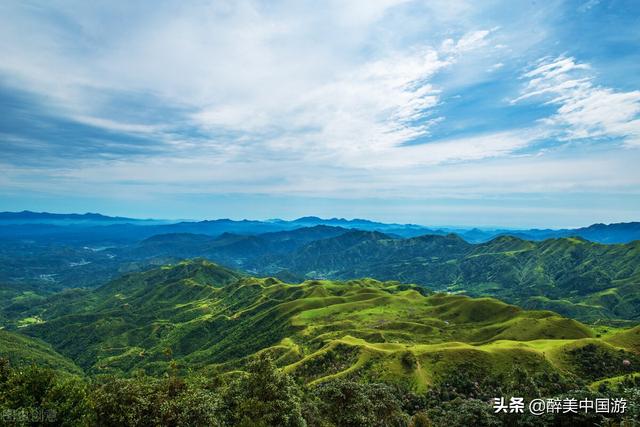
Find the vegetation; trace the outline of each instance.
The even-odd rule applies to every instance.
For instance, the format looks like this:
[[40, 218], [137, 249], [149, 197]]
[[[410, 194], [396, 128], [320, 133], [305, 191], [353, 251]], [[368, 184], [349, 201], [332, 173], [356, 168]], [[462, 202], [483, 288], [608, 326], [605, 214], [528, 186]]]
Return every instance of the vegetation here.
[[473, 296], [491, 296], [532, 309], [549, 309], [567, 316], [590, 322], [605, 319], [612, 319], [637, 321], [640, 311], [640, 298], [638, 292], [640, 281], [640, 241], [623, 244], [606, 245], [590, 242], [580, 238], [559, 238], [536, 242], [503, 235], [483, 244], [470, 244], [455, 235], [440, 236], [432, 235], [401, 239], [375, 232], [353, 231], [336, 237], [311, 242], [290, 254], [269, 256], [257, 259], [253, 266], [254, 270], [272, 274], [285, 270], [296, 275], [312, 278], [348, 279], [355, 277], [374, 277], [381, 280], [394, 280], [420, 284], [432, 289], [463, 293]]
[[82, 370], [71, 361], [58, 353], [49, 345], [39, 340], [22, 335], [2, 330], [0, 330], [0, 356], [6, 358], [6, 361], [18, 366], [27, 366], [33, 364], [42, 367], [47, 367], [73, 374], [81, 374]]
[[5, 423], [16, 426], [41, 425], [82, 426], [292, 426], [330, 427], [393, 426], [500, 426], [615, 425], [636, 423], [640, 420], [640, 394], [637, 384], [628, 381], [619, 383], [615, 390], [616, 396], [627, 398], [628, 408], [624, 414], [579, 413], [575, 414], [549, 413], [543, 415], [496, 413], [488, 402], [495, 396], [519, 396], [553, 398], [595, 399], [605, 395], [560, 377], [530, 376], [526, 370], [516, 368], [506, 377], [482, 376], [482, 385], [469, 381], [459, 374], [444, 377], [430, 390], [424, 393], [382, 383], [336, 379], [314, 386], [304, 386], [295, 382], [293, 377], [277, 367], [268, 355], [261, 354], [233, 377], [222, 375], [191, 375], [183, 377], [172, 370], [159, 377], [150, 377], [141, 373], [128, 378], [112, 376], [86, 377], [69, 377], [47, 368], [32, 366], [19, 369], [11, 366], [6, 359], [0, 359], [0, 409]]
[[[421, 287], [368, 279], [347, 281], [309, 281], [296, 285], [285, 284], [274, 278], [261, 279], [246, 277], [206, 261], [187, 261], [147, 272], [127, 275], [95, 291], [61, 293], [37, 303], [17, 316], [11, 326], [23, 333], [46, 341], [59, 353], [91, 374], [127, 374], [141, 368], [151, 375], [164, 372], [173, 359], [181, 370], [229, 371], [241, 366], [247, 358], [264, 351], [273, 355], [277, 363], [302, 381], [314, 383], [337, 377], [358, 378], [406, 383], [422, 390], [426, 389], [440, 373], [454, 365], [470, 361], [499, 373], [515, 362], [540, 369], [577, 370], [579, 365], [567, 362], [566, 352], [589, 344], [608, 348], [614, 345], [626, 354], [639, 340], [633, 336], [615, 341], [615, 329], [600, 339], [588, 326], [547, 311], [526, 311], [490, 298], [473, 299], [466, 296], [426, 292]], [[37, 323], [21, 324], [23, 318], [39, 318]]]
[[[638, 233], [638, 223], [593, 226], [577, 230], [531, 230], [503, 235], [489, 232], [490, 242], [477, 236], [488, 234], [477, 230], [464, 233], [465, 238], [472, 234], [485, 243], [472, 244], [457, 235], [408, 225], [397, 227], [363, 221], [324, 221], [317, 218], [307, 218], [297, 222], [213, 221], [194, 223], [136, 225], [119, 222], [109, 225], [82, 225], [26, 224], [0, 225], [0, 234], [9, 233], [0, 245], [0, 320], [15, 317], [13, 313], [54, 292], [71, 287], [97, 287], [125, 273], [144, 271], [187, 258], [201, 257], [260, 276], [270, 275], [291, 283], [312, 279], [346, 280], [365, 277], [419, 284], [427, 288], [476, 296], [490, 296], [531, 309], [546, 309], [587, 322], [604, 322], [614, 325], [636, 324], [640, 311], [640, 298], [637, 285], [640, 281], [640, 241], [629, 241]], [[628, 242], [623, 244], [604, 244], [594, 243], [574, 235], [581, 235], [603, 242]], [[358, 226], [364, 230], [341, 228]]]
[[[614, 422], [638, 418], [640, 401], [640, 328], [622, 329], [610, 326], [589, 326], [549, 311], [526, 310], [497, 300], [428, 291], [421, 286], [365, 279], [343, 281], [312, 280], [290, 285], [277, 279], [249, 277], [204, 260], [192, 260], [123, 276], [95, 290], [69, 290], [33, 300], [12, 312], [0, 334], [0, 357], [4, 357], [0, 377], [0, 409], [14, 416], [45, 416], [53, 414], [58, 418], [51, 424], [120, 426], [157, 425], [283, 426], [553, 425]], [[489, 403], [495, 397], [549, 398], [563, 396], [600, 396], [611, 392], [630, 401], [627, 415], [580, 414], [574, 417], [551, 413], [541, 417], [495, 413]], [[15, 425], [28, 425], [24, 418]]]

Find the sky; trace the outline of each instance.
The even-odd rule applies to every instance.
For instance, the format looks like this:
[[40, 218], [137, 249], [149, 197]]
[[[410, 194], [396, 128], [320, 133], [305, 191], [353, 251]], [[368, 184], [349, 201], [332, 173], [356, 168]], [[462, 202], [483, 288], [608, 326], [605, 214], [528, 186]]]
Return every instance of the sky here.
[[246, 1], [23, 1], [0, 2], [0, 210], [88, 212], [147, 218], [294, 218], [307, 215], [356, 218], [440, 226], [563, 227], [640, 220], [640, 2], [633, 0], [458, 1], [454, 0]]

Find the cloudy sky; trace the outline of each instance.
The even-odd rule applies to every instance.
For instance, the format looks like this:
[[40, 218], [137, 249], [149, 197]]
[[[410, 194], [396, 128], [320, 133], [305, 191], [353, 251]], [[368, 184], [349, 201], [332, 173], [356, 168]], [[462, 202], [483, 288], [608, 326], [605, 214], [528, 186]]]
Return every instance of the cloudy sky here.
[[304, 215], [355, 217], [430, 225], [575, 226], [593, 223], [640, 220], [640, 2], [635, 0], [517, 1], [388, 0], [282, 1], [35, 1], [0, 2], [0, 210], [75, 211], [162, 218], [292, 218]]

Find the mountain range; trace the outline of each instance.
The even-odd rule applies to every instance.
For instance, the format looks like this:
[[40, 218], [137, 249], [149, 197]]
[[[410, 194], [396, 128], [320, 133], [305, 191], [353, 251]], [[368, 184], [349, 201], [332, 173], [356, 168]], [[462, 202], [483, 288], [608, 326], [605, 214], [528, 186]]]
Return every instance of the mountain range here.
[[[470, 243], [458, 234], [428, 234], [412, 237], [403, 237], [397, 233], [384, 233], [375, 229], [383, 226], [398, 231], [398, 224], [382, 224], [364, 220], [324, 220], [311, 216], [288, 222], [275, 219], [267, 222], [225, 220], [138, 225], [130, 223], [99, 225], [65, 225], [41, 224], [42, 217], [49, 218], [49, 214], [19, 213], [29, 223], [0, 225], [16, 235], [0, 241], [0, 294], [7, 295], [0, 304], [0, 315], [49, 293], [67, 288], [97, 287], [125, 273], [141, 271], [190, 258], [204, 258], [237, 270], [260, 276], [273, 276], [290, 283], [310, 279], [332, 279], [345, 280], [364, 277], [413, 283], [432, 289], [475, 296], [491, 296], [528, 308], [548, 309], [585, 321], [637, 321], [640, 311], [640, 242], [601, 244], [579, 237], [555, 237], [544, 240], [526, 240], [518, 236], [501, 235], [483, 243]], [[584, 234], [599, 234], [602, 240], [614, 240], [622, 229], [634, 229], [632, 224], [595, 225], [581, 230]], [[323, 221], [369, 227], [368, 231], [318, 223]], [[49, 230], [42, 234], [21, 235], [25, 227], [29, 230]], [[231, 231], [261, 231], [274, 228], [278, 230], [244, 234]], [[210, 234], [192, 233], [205, 227]], [[416, 231], [418, 226], [407, 225], [407, 230]], [[48, 234], [53, 229], [65, 235]], [[98, 216], [97, 221], [106, 221], [106, 217]], [[151, 234], [158, 231], [172, 231], [167, 233]]]
[[222, 219], [198, 221], [180, 221], [156, 219], [137, 219], [122, 217], [112, 217], [94, 213], [78, 214], [56, 214], [41, 212], [21, 211], [23, 212], [0, 212], [0, 237], [8, 239], [35, 239], [39, 241], [63, 241], [79, 243], [117, 243], [137, 241], [157, 234], [178, 233], [191, 233], [217, 236], [224, 233], [232, 233], [248, 235], [290, 230], [321, 225], [368, 231], [376, 231], [403, 237], [413, 237], [427, 234], [438, 235], [457, 234], [470, 243], [484, 242], [501, 235], [508, 235], [530, 240], [542, 240], [550, 238], [578, 236], [598, 243], [625, 243], [640, 239], [640, 222], [605, 224], [594, 224], [586, 227], [571, 229], [490, 229], [447, 227], [432, 227], [413, 224], [391, 224], [359, 219], [304, 217], [289, 221], [277, 219], [263, 221]]

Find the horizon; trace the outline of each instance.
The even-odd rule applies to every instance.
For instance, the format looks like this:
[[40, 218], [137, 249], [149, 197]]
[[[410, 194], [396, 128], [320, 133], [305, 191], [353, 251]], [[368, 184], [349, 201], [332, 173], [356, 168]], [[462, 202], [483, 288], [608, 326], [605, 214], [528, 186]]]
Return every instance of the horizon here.
[[57, 2], [9, 2], [0, 5], [0, 46], [5, 54], [0, 66], [0, 210], [91, 211], [128, 217], [191, 218], [298, 218], [304, 216], [366, 218], [383, 222], [423, 224], [436, 227], [577, 228], [586, 224], [632, 222], [640, 210], [640, 3], [632, 0], [554, 0], [546, 2], [495, 2], [390, 0], [322, 3], [281, 1], [111, 2], [98, 6], [72, 0]]
[[612, 222], [608, 223], [602, 222], [597, 222], [575, 226], [563, 227], [555, 227], [551, 226], [545, 227], [526, 226], [522, 227], [512, 227], [497, 225], [468, 225], [408, 223], [378, 220], [369, 218], [328, 216], [329, 217], [322, 217], [314, 215], [306, 215], [298, 217], [278, 218], [218, 217], [184, 218], [140, 217], [108, 214], [88, 211], [84, 212], [57, 212], [47, 211], [17, 210], [15, 211], [0, 211], [0, 215], [9, 213], [14, 214], [26, 213], [33, 214], [72, 215], [96, 215], [111, 218], [129, 219], [139, 221], [194, 222], [227, 220], [234, 221], [244, 221], [267, 222], [279, 221], [290, 222], [305, 219], [315, 219], [323, 221], [344, 221], [348, 222], [363, 221], [374, 222], [388, 225], [411, 226], [416, 226], [425, 228], [451, 230], [459, 229], [462, 230], [469, 230], [476, 229], [488, 231], [493, 230], [502, 230], [521, 231], [538, 229], [539, 230], [554, 230], [587, 228], [596, 225], [609, 225], [639, 223], [640, 221]]

